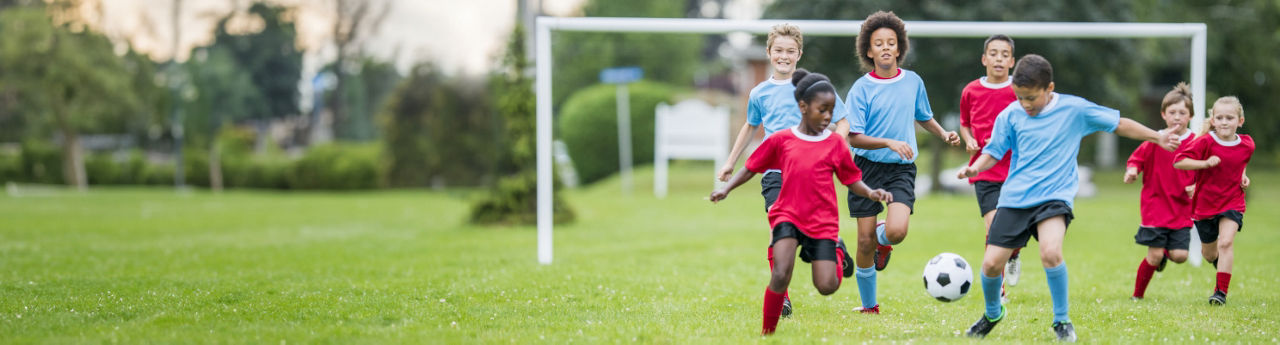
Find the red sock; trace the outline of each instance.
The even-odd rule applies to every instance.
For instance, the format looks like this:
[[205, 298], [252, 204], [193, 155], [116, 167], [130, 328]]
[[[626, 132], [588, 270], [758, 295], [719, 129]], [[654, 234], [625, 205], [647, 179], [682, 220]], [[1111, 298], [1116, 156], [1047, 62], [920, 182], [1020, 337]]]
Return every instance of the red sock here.
[[1148, 263], [1144, 257], [1138, 266], [1133, 297], [1143, 298], [1150, 281], [1157, 267]]
[[836, 258], [837, 266], [836, 276], [837, 275], [838, 286], [842, 284], [843, 276], [843, 272], [844, 266], [851, 263], [844, 262], [844, 258], [845, 254], [843, 250], [839, 248], [836, 248], [837, 260]]
[[1022, 248], [1016, 248], [1011, 255], [1011, 257], [1018, 257], [1019, 254]]
[[[774, 262], [773, 247], [771, 246], [767, 248], [767, 257], [770, 269], [771, 273], [772, 271], [774, 266]], [[789, 298], [787, 291], [784, 291], [783, 294], [784, 298]]]
[[763, 312], [763, 326], [761, 334], [766, 335], [774, 333], [780, 316], [783, 305], [783, 297], [785, 293], [777, 293], [767, 288], [764, 295]]
[[1228, 291], [1228, 288], [1231, 277], [1231, 273], [1218, 272], [1216, 276], [1217, 278], [1216, 287], [1216, 291], [1222, 291], [1225, 295]]

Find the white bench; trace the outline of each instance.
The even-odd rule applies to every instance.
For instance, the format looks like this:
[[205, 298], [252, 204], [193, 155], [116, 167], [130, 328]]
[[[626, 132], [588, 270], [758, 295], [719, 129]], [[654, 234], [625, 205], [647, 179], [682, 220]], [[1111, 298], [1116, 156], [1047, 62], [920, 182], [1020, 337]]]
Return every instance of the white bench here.
[[715, 167], [708, 177], [714, 176], [714, 170], [724, 163], [730, 146], [729, 127], [729, 108], [725, 106], [713, 106], [700, 100], [691, 99], [672, 105], [661, 103], [656, 108], [654, 152], [654, 195], [659, 198], [665, 198], [668, 188], [668, 160], [673, 159], [691, 159], [714, 160]]

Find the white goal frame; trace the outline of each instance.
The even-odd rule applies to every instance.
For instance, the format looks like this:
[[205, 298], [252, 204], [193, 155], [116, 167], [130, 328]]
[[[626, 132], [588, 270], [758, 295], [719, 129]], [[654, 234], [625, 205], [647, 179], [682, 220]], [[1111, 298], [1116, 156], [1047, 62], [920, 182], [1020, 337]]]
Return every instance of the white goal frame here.
[[[637, 18], [537, 17], [535, 24], [535, 61], [537, 188], [537, 224], [538, 262], [549, 265], [552, 261], [553, 224], [552, 115], [552, 59], [551, 31], [564, 31], [721, 34], [736, 32], [766, 34], [775, 24], [790, 23], [801, 27], [806, 36], [841, 36], [856, 37], [860, 30], [862, 20], [744, 20], [665, 18]], [[1035, 22], [911, 21], [906, 21], [906, 29], [912, 37], [985, 37], [995, 34], [1005, 34], [1017, 38], [1191, 38], [1191, 71], [1190, 78], [1194, 104], [1205, 109], [1207, 26], [1203, 23], [1100, 23]], [[1198, 128], [1201, 124], [1204, 112], [1197, 111], [1191, 127]]]

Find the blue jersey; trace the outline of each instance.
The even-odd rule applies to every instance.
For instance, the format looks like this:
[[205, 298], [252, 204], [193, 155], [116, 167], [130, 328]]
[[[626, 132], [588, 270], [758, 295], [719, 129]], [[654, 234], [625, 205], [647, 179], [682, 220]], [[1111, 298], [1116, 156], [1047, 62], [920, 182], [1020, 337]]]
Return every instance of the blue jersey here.
[[1030, 116], [1016, 100], [1002, 111], [995, 121], [992, 136], [982, 153], [999, 160], [1009, 150], [1013, 150], [1008, 178], [1001, 189], [997, 207], [1008, 208], [1029, 208], [1054, 200], [1064, 201], [1070, 207], [1078, 190], [1077, 156], [1083, 137], [1098, 131], [1113, 132], [1118, 125], [1120, 116], [1117, 110], [1098, 105], [1078, 96], [1052, 93], [1052, 99], [1038, 115]]
[[[754, 126], [764, 126], [766, 137], [780, 130], [784, 130], [798, 125], [801, 120], [801, 114], [794, 94], [795, 88], [789, 80], [781, 81], [770, 78], [754, 87], [749, 94], [747, 124]], [[835, 123], [847, 116], [847, 108], [842, 100], [837, 95], [831, 123]]]
[[[848, 92], [847, 112], [850, 123], [850, 133], [857, 133], [870, 136], [907, 142], [913, 151], [918, 153], [915, 130], [915, 121], [927, 121], [933, 118], [924, 83], [917, 73], [901, 68], [900, 73], [895, 77], [887, 79], [879, 79], [867, 74], [857, 80]], [[855, 154], [875, 162], [904, 164], [914, 162], [914, 157], [910, 160], [904, 160], [895, 152], [888, 148], [869, 150], [853, 148]]]

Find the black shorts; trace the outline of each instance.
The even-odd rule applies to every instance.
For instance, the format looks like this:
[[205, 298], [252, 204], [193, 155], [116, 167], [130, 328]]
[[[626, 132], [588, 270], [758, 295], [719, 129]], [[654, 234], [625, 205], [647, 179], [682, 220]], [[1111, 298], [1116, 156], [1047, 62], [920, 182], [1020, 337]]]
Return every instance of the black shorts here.
[[1243, 213], [1236, 210], [1229, 210], [1224, 212], [1202, 220], [1198, 220], [1194, 222], [1202, 243], [1212, 243], [1217, 241], [1219, 234], [1219, 229], [1220, 219], [1226, 218], [1236, 222], [1239, 226], [1237, 231], [1243, 231]]
[[820, 260], [837, 261], [837, 245], [836, 241], [828, 239], [814, 239], [806, 235], [802, 232], [791, 222], [782, 222], [773, 228], [772, 233], [773, 237], [769, 247], [771, 247], [778, 241], [784, 238], [794, 238], [797, 240], [799, 249], [797, 251], [801, 260], [807, 263], [816, 260]]
[[1174, 250], [1178, 249], [1183, 250], [1188, 250], [1190, 241], [1190, 228], [1173, 229], [1160, 227], [1146, 227], [1140, 226], [1135, 237], [1136, 243], [1144, 246]]
[[781, 173], [777, 172], [766, 172], [764, 176], [761, 179], [761, 193], [765, 202], [765, 211], [768, 212], [773, 203], [777, 200], [782, 184], [782, 180]]
[[980, 215], [984, 217], [987, 213], [997, 209], [998, 201], [1003, 183], [990, 181], [976, 181], [973, 185], [980, 210]]
[[1004, 207], [998, 208], [988, 234], [987, 244], [1012, 249], [1023, 248], [1030, 238], [1034, 237], [1038, 240], [1037, 224], [1047, 219], [1060, 215], [1065, 215], [1065, 225], [1069, 225], [1074, 217], [1071, 208], [1063, 201], [1055, 200], [1028, 208], [1008, 208]]
[[[863, 181], [872, 189], [881, 188], [892, 194], [894, 203], [903, 203], [914, 211], [916, 167], [914, 163], [904, 164], [874, 162], [860, 156], [854, 156], [854, 163], [862, 171]], [[884, 206], [878, 202], [849, 192], [847, 196], [848, 206], [851, 217], [856, 218], [876, 216], [884, 210]]]

